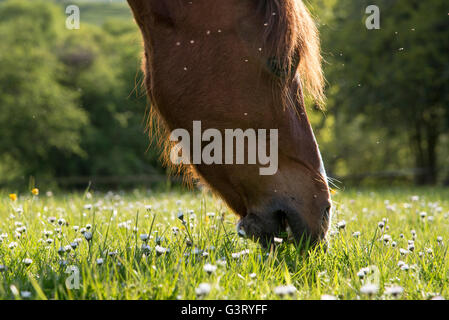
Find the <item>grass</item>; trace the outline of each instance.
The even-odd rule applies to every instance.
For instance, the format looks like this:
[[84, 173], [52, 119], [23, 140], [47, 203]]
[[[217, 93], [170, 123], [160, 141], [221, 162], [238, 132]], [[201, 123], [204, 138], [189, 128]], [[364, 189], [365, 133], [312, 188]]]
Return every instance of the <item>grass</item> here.
[[[340, 191], [334, 198], [336, 208], [327, 248], [322, 245], [305, 253], [284, 242], [267, 252], [254, 243], [238, 237], [235, 232], [236, 219], [219, 201], [201, 193], [136, 191], [127, 193], [102, 193], [39, 195], [20, 195], [16, 201], [11, 201], [6, 193], [0, 193], [0, 270], [0, 299], [317, 299], [326, 298], [349, 299], [428, 299], [438, 296], [448, 298], [449, 266], [447, 257], [449, 221], [449, 191], [445, 189], [420, 189], [404, 190], [396, 189], [379, 191]], [[89, 242], [80, 231], [88, 226], [93, 238]], [[78, 241], [78, 248], [63, 252], [59, 249]], [[77, 273], [70, 271], [73, 266], [79, 271], [80, 284], [78, 289], [74, 288]], [[184, 213], [187, 229], [177, 217], [180, 210]], [[414, 251], [408, 250], [408, 241], [414, 238], [415, 233]], [[143, 241], [145, 233], [151, 235], [147, 243]], [[386, 221], [383, 228], [378, 227], [380, 221]], [[203, 286], [197, 290], [202, 282], [210, 285]], [[73, 289], [68, 289], [66, 283], [71, 284]]]

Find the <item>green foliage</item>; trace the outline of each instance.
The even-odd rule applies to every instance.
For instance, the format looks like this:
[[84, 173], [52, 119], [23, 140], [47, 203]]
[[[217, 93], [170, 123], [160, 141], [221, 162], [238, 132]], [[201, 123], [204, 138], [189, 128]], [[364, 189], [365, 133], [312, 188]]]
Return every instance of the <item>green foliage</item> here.
[[[51, 52], [55, 47], [59, 37], [55, 24], [61, 17], [56, 14], [53, 7], [40, 3], [31, 3], [24, 1], [14, 1], [13, 3], [7, 2], [0, 7], [0, 18], [2, 22], [0, 26], [0, 71], [0, 85], [1, 89], [0, 100], [1, 111], [0, 116], [0, 124], [2, 135], [0, 143], [0, 157], [8, 161], [5, 163], [14, 167], [20, 164], [21, 170], [17, 172], [10, 172], [8, 167], [2, 167], [8, 178], [12, 178], [19, 174], [30, 174], [37, 170], [50, 170], [51, 165], [48, 161], [48, 150], [56, 149], [65, 154], [83, 154], [80, 144], [80, 129], [87, 124], [87, 114], [77, 106], [78, 94], [62, 84], [64, 67], [57, 58]], [[35, 15], [38, 10], [41, 16]]]
[[[435, 183], [439, 168], [449, 167], [448, 161], [439, 150], [440, 144], [447, 140], [449, 112], [449, 66], [447, 56], [449, 48], [449, 26], [445, 0], [435, 0], [430, 2], [414, 1], [358, 1], [340, 0], [336, 1], [322, 1], [315, 7], [322, 8], [318, 15], [322, 20], [321, 26], [324, 54], [326, 61], [326, 74], [329, 84], [329, 116], [333, 121], [333, 147], [336, 151], [329, 167], [338, 172], [337, 166], [350, 168], [351, 172], [377, 171], [381, 168], [424, 168], [425, 174], [417, 177], [417, 183]], [[365, 25], [365, 8], [374, 4], [380, 8], [380, 30], [368, 30]], [[342, 170], [345, 175], [349, 170]]]
[[145, 121], [146, 100], [140, 86], [142, 75], [140, 71], [140, 36], [133, 21], [108, 20], [100, 27], [83, 23], [80, 30], [66, 30], [65, 25], [64, 7], [41, 1], [25, 1], [8, 1], [0, 3], [0, 86], [2, 90], [0, 96], [0, 122], [2, 137], [0, 144], [0, 164], [1, 182], [22, 177], [27, 180], [28, 176], [47, 177], [146, 174], [153, 172], [157, 166], [158, 150], [147, 152], [149, 141], [144, 131]]

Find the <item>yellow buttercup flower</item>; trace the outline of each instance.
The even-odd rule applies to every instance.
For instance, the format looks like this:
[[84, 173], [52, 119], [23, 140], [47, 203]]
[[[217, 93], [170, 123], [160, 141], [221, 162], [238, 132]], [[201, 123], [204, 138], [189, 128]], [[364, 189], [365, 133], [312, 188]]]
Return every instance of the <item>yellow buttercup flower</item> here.
[[37, 188], [33, 188], [31, 192], [32, 192], [32, 194], [36, 196], [39, 195], [39, 189]]
[[17, 199], [17, 194], [13, 193], [14, 194], [9, 194], [9, 198], [13, 201], [16, 201]]
[[337, 193], [337, 191], [333, 189], [330, 189], [331, 196], [332, 195], [336, 195]]

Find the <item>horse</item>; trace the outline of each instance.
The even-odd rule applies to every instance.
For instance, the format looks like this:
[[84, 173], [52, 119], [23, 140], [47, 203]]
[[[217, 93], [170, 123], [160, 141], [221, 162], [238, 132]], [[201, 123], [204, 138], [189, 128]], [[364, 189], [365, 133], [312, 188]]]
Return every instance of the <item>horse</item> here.
[[181, 166], [222, 199], [240, 219], [236, 227], [240, 235], [250, 238], [266, 247], [278, 237], [284, 237], [288, 233], [292, 241], [299, 243], [307, 239], [308, 243], [316, 244], [325, 240], [332, 216], [330, 191], [319, 148], [306, 112], [305, 97], [320, 107], [324, 102], [324, 80], [318, 30], [310, 12], [301, 0], [127, 0], [143, 38], [142, 69], [145, 75], [143, 83], [153, 112], [148, 122], [158, 127], [166, 146], [173, 146], [169, 140], [170, 132], [180, 128], [192, 134], [192, 122], [201, 121], [202, 128], [223, 132], [228, 129], [278, 130], [278, 170], [273, 175], [261, 175], [259, 171], [261, 164], [216, 164], [192, 163]]

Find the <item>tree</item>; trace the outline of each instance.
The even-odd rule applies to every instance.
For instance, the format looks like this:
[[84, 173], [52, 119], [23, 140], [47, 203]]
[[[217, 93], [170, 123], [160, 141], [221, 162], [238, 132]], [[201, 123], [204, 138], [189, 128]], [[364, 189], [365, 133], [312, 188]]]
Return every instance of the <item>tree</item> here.
[[[326, 73], [329, 82], [330, 114], [337, 118], [356, 119], [362, 117], [362, 134], [367, 134], [377, 131], [385, 131], [387, 143], [399, 141], [408, 146], [408, 150], [414, 159], [414, 166], [422, 170], [416, 174], [416, 184], [434, 184], [437, 180], [439, 164], [438, 159], [439, 144], [448, 127], [449, 107], [449, 62], [446, 55], [449, 50], [449, 21], [447, 17], [447, 6], [444, 0], [434, 0], [427, 2], [412, 0], [397, 0], [359, 1], [341, 0], [331, 4], [333, 14], [322, 27], [324, 53], [327, 60]], [[365, 25], [365, 8], [373, 4], [378, 5], [381, 13], [381, 30], [368, 30]], [[397, 150], [389, 148], [391, 160], [398, 158], [402, 151], [400, 145]], [[441, 163], [448, 165], [447, 159], [440, 159]]]
[[60, 37], [56, 24], [63, 21], [52, 6], [41, 2], [17, 1], [8, 1], [0, 5], [0, 77], [0, 125], [2, 137], [0, 141], [0, 157], [3, 161], [3, 173], [8, 172], [5, 164], [17, 168], [18, 172], [9, 173], [9, 178], [20, 176], [34, 175], [39, 172], [43, 174], [51, 172], [52, 167], [48, 160], [49, 149], [66, 154], [83, 154], [80, 144], [80, 131], [87, 123], [86, 113], [75, 104], [79, 95], [61, 84], [61, 76], [64, 67], [51, 52]]

